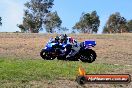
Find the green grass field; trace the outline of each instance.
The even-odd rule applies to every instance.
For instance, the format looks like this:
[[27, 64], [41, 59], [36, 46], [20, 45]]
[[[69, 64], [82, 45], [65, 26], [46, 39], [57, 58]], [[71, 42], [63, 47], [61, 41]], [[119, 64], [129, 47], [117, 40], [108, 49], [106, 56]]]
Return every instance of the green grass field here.
[[122, 68], [124, 66], [119, 66], [108, 64], [97, 64], [91, 63], [93, 64], [78, 62], [61, 61], [55, 60], [51, 61], [39, 60], [24, 60], [20, 59], [6, 58], [0, 58], [0, 85], [3, 85], [3, 83], [10, 82], [15, 82], [12, 84], [19, 82], [17, 83], [21, 83], [21, 84], [26, 82], [27, 83], [34, 80], [38, 81], [45, 80], [49, 80], [64, 79], [75, 80], [75, 79], [79, 73], [78, 70], [79, 66], [81, 66], [86, 70], [87, 74], [92, 74], [109, 73], [115, 70], [116, 69]]

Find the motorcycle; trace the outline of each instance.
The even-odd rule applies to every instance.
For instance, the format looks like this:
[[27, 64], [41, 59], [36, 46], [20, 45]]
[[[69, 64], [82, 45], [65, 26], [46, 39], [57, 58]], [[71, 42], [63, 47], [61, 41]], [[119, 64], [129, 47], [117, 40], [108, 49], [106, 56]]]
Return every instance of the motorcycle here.
[[41, 50], [40, 55], [44, 60], [54, 60], [56, 58], [59, 60], [64, 60], [77, 61], [81, 60], [82, 62], [86, 62], [90, 63], [94, 62], [97, 56], [94, 50], [90, 49], [95, 46], [96, 46], [96, 42], [92, 40], [88, 40], [80, 43], [79, 46], [80, 47], [76, 54], [72, 56], [67, 58], [66, 56], [71, 52], [72, 48], [73, 47], [69, 44], [61, 44], [57, 42], [53, 42], [51, 38], [48, 43], [47, 41], [47, 43], [46, 46]]

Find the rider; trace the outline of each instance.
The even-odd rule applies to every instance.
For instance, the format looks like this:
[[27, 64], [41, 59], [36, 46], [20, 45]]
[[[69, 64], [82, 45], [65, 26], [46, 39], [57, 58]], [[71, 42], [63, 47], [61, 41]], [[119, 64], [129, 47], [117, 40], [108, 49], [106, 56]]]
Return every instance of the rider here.
[[[74, 56], [79, 51], [80, 48], [79, 45], [75, 39], [73, 39], [72, 37], [68, 37], [66, 34], [65, 35], [60, 35], [59, 39], [60, 38], [60, 43], [66, 44], [66, 45], [71, 45], [69, 47], [71, 46], [71, 50], [70, 50], [70, 53], [67, 54], [66, 58]], [[68, 53], [69, 51], [67, 50]], [[68, 48], [67, 48], [68, 49]]]
[[80, 47], [78, 43], [75, 39], [71, 38], [69, 38], [69, 44], [73, 45], [72, 46], [71, 51], [66, 57], [66, 58], [74, 56], [80, 49]]
[[54, 42], [59, 44], [59, 40], [60, 40], [59, 36], [56, 36], [54, 41], [56, 41]]
[[60, 43], [65, 44], [67, 44], [67, 37], [69, 37], [65, 34], [66, 35], [63, 34], [59, 36], [60, 42]]

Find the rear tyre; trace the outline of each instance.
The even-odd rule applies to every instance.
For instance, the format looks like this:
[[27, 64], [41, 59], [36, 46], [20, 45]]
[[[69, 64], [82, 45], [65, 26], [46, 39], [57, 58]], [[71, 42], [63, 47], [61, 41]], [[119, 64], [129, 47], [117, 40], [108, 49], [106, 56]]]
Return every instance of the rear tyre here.
[[92, 49], [88, 49], [86, 50], [80, 55], [80, 59], [82, 62], [86, 62], [90, 63], [94, 62], [97, 56], [95, 52], [95, 51], [92, 50]]
[[40, 53], [40, 56], [45, 60], [53, 60], [57, 57], [53, 57], [52, 55], [48, 55], [47, 52], [46, 54], [44, 49], [42, 49]]

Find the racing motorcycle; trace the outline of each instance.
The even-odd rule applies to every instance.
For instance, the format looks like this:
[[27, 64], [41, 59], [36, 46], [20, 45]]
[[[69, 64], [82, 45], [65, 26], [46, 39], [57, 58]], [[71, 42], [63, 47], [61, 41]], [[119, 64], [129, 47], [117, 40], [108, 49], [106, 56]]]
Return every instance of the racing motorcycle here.
[[[92, 63], [94, 60], [95, 62], [95, 60], [97, 56], [94, 50], [90, 49], [95, 46], [96, 46], [96, 42], [92, 40], [88, 40], [80, 43], [79, 46], [80, 47], [78, 51], [75, 55], [71, 55], [73, 56], [67, 58], [66, 56], [71, 52], [72, 48], [73, 47], [69, 44], [62, 44], [55, 42], [52, 41], [52, 39], [50, 39], [49, 42], [47, 42], [46, 46], [41, 50], [40, 55], [44, 60], [54, 60], [56, 58], [59, 60], [64, 60], [77, 61], [82, 60], [80, 61], [85, 62]], [[69, 38], [68, 39], [69, 41]]]

